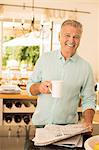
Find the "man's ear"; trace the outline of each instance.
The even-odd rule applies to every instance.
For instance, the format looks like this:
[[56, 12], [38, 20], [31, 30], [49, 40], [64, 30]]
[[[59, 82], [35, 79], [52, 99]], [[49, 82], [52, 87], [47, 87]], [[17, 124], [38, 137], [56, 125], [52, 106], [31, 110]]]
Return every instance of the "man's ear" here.
[[59, 31], [58, 36], [59, 42], [60, 40], [60, 33]]

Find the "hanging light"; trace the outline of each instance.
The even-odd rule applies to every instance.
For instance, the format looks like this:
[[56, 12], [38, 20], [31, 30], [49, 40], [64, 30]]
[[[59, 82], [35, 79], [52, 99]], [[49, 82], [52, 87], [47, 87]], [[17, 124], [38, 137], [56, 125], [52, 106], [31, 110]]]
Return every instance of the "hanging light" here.
[[30, 32], [40, 32], [41, 28], [40, 22], [36, 22], [35, 20], [35, 16], [34, 7], [35, 9], [34, 4], [34, 0], [32, 0], [32, 14], [33, 12], [32, 17], [30, 28]]
[[[25, 20], [24, 15], [23, 16], [22, 14], [21, 25], [21, 30], [23, 34], [24, 36], [25, 34], [25, 27], [24, 29]], [[25, 10], [25, 3], [23, 3], [23, 14], [24, 14]]]
[[30, 31], [31, 30], [34, 30], [34, 22], [35, 18], [34, 17], [34, 0], [32, 0], [32, 14], [33, 12], [32, 16], [31, 27]]
[[34, 0], [32, 0], [32, 11], [33, 15], [32, 13], [32, 19], [30, 27], [30, 32], [35, 30], [39, 30], [35, 28], [35, 22], [34, 9]]

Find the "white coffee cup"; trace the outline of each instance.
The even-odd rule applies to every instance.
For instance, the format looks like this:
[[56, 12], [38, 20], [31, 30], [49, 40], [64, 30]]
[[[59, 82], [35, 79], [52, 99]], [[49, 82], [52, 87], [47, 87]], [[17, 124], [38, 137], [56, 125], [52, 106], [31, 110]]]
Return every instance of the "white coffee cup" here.
[[52, 97], [57, 98], [61, 98], [63, 95], [63, 82], [64, 84], [63, 80], [55, 80], [51, 81], [52, 85], [52, 89], [51, 87], [50, 91], [52, 95]]

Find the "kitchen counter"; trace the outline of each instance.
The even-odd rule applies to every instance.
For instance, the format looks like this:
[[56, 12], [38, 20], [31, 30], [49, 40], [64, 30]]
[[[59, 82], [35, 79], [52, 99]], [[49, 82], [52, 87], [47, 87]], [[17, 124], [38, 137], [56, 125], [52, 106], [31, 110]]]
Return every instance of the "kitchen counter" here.
[[2, 94], [0, 92], [0, 99], [13, 99], [11, 98], [16, 99], [37, 99], [37, 96], [33, 96], [27, 95], [29, 94], [25, 91], [27, 90], [21, 90], [21, 92], [20, 93], [16, 93]]
[[[71, 150], [73, 149], [61, 147], [51, 145], [45, 146], [34, 146], [34, 144], [31, 139], [33, 138], [35, 130], [32, 131], [31, 129], [30, 131], [28, 127], [25, 127], [24, 129], [26, 133], [25, 136], [9, 137], [1, 135], [1, 131], [2, 130], [2, 131], [3, 133], [3, 129], [0, 128], [1, 130], [0, 129], [0, 150]], [[94, 130], [93, 135], [97, 135], [98, 134], [99, 136], [99, 124], [94, 124]], [[74, 148], [73, 150], [84, 150], [84, 147], [80, 148]], [[89, 137], [85, 135], [84, 137], [84, 141]], [[32, 128], [33, 128], [33, 126], [29, 127]], [[30, 133], [31, 131], [31, 135]], [[5, 127], [2, 127], [3, 128]]]

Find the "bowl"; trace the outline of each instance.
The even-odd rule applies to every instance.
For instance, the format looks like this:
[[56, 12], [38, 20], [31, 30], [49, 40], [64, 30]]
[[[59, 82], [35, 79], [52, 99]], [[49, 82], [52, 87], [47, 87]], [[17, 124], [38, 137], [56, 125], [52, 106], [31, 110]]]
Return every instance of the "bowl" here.
[[86, 140], [84, 144], [85, 149], [87, 150], [99, 150], [99, 147], [98, 149], [96, 148], [96, 144], [99, 144], [99, 135], [95, 135], [97, 136], [93, 136]]

